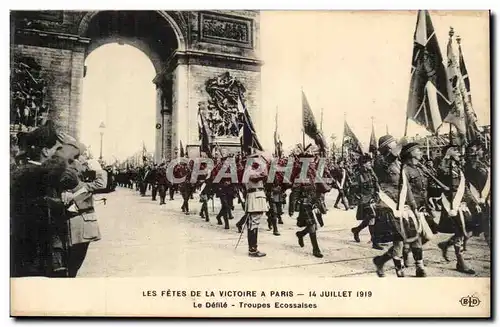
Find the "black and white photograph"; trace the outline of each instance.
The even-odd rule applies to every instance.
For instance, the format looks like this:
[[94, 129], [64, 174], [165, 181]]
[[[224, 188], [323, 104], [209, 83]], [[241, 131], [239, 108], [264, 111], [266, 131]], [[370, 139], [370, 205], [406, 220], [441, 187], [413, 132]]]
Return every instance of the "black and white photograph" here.
[[[11, 316], [29, 315], [256, 317], [356, 316], [356, 307], [373, 306], [361, 315], [398, 316], [403, 304], [388, 294], [402, 294], [422, 303], [406, 315], [435, 315], [438, 309], [422, 297], [448, 296], [442, 307], [451, 316], [490, 317], [492, 149], [490, 83], [490, 11], [407, 10], [403, 11], [115, 10], [10, 10], [10, 250]], [[79, 307], [50, 304], [54, 291], [67, 292], [72, 288], [100, 293], [105, 299]], [[21, 295], [39, 284], [43, 300], [26, 299]], [[131, 303], [118, 310], [119, 299], [132, 296]], [[415, 298], [405, 290], [416, 288]]]

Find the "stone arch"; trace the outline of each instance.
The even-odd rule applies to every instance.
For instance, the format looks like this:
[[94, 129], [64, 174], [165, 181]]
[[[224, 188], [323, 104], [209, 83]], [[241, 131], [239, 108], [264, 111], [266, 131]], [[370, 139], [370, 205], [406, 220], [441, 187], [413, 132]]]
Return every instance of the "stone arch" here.
[[123, 42], [123, 43], [134, 47], [142, 52], [149, 58], [153, 65], [157, 74], [162, 71], [162, 60], [160, 56], [149, 46], [147, 42], [136, 38], [132, 38], [111, 36], [107, 36], [92, 41], [88, 47], [86, 52], [85, 57], [87, 57], [95, 50], [102, 46], [110, 43]]
[[[167, 12], [158, 10], [157, 9], [156, 13], [162, 17], [168, 22], [175, 34], [177, 41], [179, 51], [183, 51], [186, 50], [186, 42], [182, 30], [172, 16], [170, 16]], [[78, 26], [78, 35], [85, 36], [90, 25], [91, 21], [100, 11], [90, 11], [84, 15], [80, 22]]]

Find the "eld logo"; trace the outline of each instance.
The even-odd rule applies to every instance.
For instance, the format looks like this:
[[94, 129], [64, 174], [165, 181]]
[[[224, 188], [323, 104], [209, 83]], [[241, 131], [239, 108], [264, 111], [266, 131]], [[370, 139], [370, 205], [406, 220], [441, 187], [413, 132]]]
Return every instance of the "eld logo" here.
[[475, 296], [465, 296], [467, 297], [462, 297], [459, 301], [462, 306], [475, 307], [480, 305], [481, 301]]

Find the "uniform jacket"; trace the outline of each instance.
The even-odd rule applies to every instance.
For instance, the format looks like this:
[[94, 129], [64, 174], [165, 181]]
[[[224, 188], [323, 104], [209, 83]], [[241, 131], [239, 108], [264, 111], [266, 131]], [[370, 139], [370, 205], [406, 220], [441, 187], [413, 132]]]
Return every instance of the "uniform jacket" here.
[[[455, 198], [460, 182], [460, 174], [462, 171], [458, 164], [454, 161], [450, 166], [450, 160], [443, 160], [439, 167], [438, 172], [438, 177], [444, 184], [451, 189], [448, 191], [442, 191], [449, 201], [451, 201]], [[465, 185], [464, 195], [461, 202], [469, 204], [477, 205], [478, 204], [473, 197], [468, 186]]]
[[[399, 200], [399, 184], [401, 169], [401, 162], [397, 158], [382, 156], [378, 156], [375, 162], [374, 171], [378, 179], [381, 191], [385, 192], [396, 204]], [[405, 204], [410, 206], [414, 210], [418, 209], [416, 203], [412, 193], [411, 187], [407, 184], [407, 195]], [[379, 202], [380, 206], [385, 206], [385, 203]]]
[[422, 170], [413, 163], [410, 162], [405, 164], [404, 168], [407, 178], [409, 184], [416, 203], [418, 209], [423, 207], [427, 207], [428, 195], [427, 196], [428, 183], [428, 179]]
[[106, 182], [107, 175], [105, 170], [98, 170], [96, 173], [96, 179], [91, 182], [82, 182], [71, 192], [74, 194], [74, 198], [68, 209], [68, 213], [70, 217], [69, 223], [70, 235], [70, 243], [71, 245], [96, 241], [101, 239], [101, 236], [94, 207], [94, 202], [93, 193], [101, 189], [105, 188], [107, 181]]
[[377, 194], [378, 188], [376, 176], [372, 172], [364, 170], [360, 170], [360, 174], [356, 175], [357, 183], [357, 193], [359, 194], [361, 203], [364, 204], [369, 204], [373, 200], [377, 199]]
[[489, 168], [487, 164], [479, 160], [471, 160], [466, 163], [464, 171], [465, 176], [468, 181], [480, 192], [483, 190], [487, 181], [489, 170]]
[[264, 182], [265, 176], [252, 170], [252, 167], [248, 167], [245, 174], [249, 174], [248, 178], [248, 182], [246, 184], [246, 206], [245, 211], [249, 213], [261, 213], [269, 211], [269, 206], [266, 199], [266, 195], [264, 189]]
[[162, 167], [159, 167], [156, 174], [156, 183], [159, 185], [165, 186], [168, 185], [168, 181], [167, 176], [166, 169]]

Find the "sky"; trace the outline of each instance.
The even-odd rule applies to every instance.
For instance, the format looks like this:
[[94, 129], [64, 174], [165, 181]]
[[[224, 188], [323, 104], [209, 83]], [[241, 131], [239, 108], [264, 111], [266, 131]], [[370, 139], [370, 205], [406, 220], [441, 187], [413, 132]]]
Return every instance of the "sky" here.
[[148, 151], [154, 151], [155, 138], [156, 104], [156, 90], [152, 81], [155, 75], [155, 71], [151, 61], [144, 53], [132, 46], [112, 43], [100, 47], [90, 53], [86, 60], [87, 72], [84, 80], [81, 119], [81, 141], [91, 148], [92, 153], [97, 159], [100, 149], [100, 135], [99, 124], [104, 121], [105, 128], [103, 138], [103, 157], [106, 162], [110, 163], [123, 160], [142, 149], [143, 141]]
[[[262, 85], [262, 107], [259, 115], [252, 116], [262, 144], [267, 150], [273, 150], [274, 119], [276, 109], [279, 116], [278, 130], [286, 150], [302, 140], [301, 127], [301, 90], [304, 90], [318, 123], [323, 108], [323, 131], [328, 142], [331, 134], [336, 134], [339, 143], [343, 132], [344, 117], [367, 150], [373, 121], [377, 138], [385, 134], [386, 128], [396, 137], [403, 136], [409, 84], [414, 31], [417, 15], [415, 11], [388, 12], [282, 11], [262, 11], [261, 15], [260, 38], [260, 57], [264, 62], [261, 73]], [[141, 149], [143, 140], [148, 150], [154, 151], [155, 91], [151, 81], [154, 76], [154, 69], [148, 58], [140, 51], [130, 46], [111, 44], [100, 47], [86, 58], [87, 74], [84, 80], [84, 95], [82, 115], [82, 142], [90, 144], [93, 154], [98, 157], [99, 145], [99, 122], [104, 121], [106, 125], [103, 150], [105, 159], [112, 154], [120, 160]], [[481, 125], [490, 124], [489, 75], [489, 25], [487, 13], [461, 12], [430, 12], [442, 53], [445, 57], [450, 25], [460, 37], [470, 79], [473, 105]], [[407, 135], [426, 134], [425, 130], [410, 122]]]

